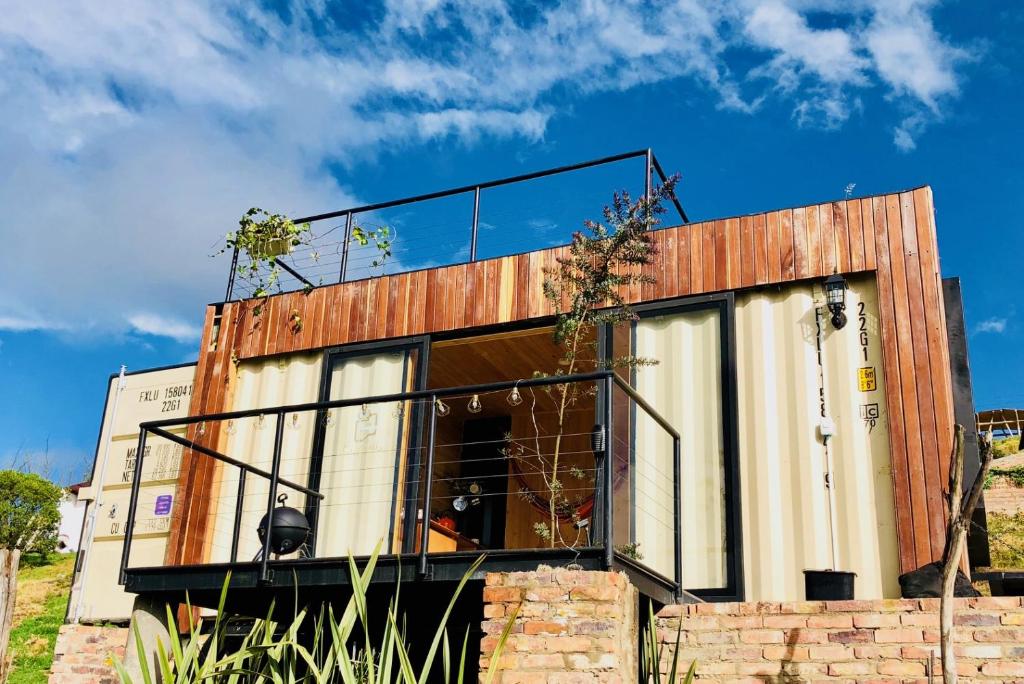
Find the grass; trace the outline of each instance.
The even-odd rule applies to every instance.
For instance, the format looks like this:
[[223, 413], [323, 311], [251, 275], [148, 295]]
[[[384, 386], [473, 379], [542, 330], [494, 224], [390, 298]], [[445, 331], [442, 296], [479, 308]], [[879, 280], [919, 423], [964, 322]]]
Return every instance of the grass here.
[[1011, 515], [992, 513], [987, 515], [991, 561], [991, 567], [1001, 569], [1013, 569], [1024, 568], [1024, 511]]
[[48, 679], [56, 637], [65, 615], [75, 559], [74, 555], [54, 555], [46, 559], [31, 558], [21, 564], [19, 571], [17, 595], [10, 644], [10, 653], [13, 660], [8, 684], [45, 684]]
[[1014, 435], [1009, 437], [993, 440], [993, 457], [996, 459], [1018, 453], [1018, 447], [1020, 444], [1020, 435]]

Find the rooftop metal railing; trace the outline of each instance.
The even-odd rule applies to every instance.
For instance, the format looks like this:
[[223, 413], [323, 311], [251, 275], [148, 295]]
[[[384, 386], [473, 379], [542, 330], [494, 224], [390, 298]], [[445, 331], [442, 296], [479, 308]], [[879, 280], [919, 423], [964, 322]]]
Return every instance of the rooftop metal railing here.
[[[637, 159], [643, 159], [643, 194], [650, 195], [656, 174], [662, 183], [668, 179], [652, 150], [648, 148], [520, 175], [434, 192], [298, 218], [296, 224], [312, 223], [309, 242], [274, 260], [283, 272], [276, 288], [283, 292], [385, 274], [412, 271], [421, 268], [474, 262], [482, 258], [499, 257], [563, 243], [569, 233], [565, 226], [556, 225], [558, 232], [555, 236], [544, 230], [535, 230], [534, 244], [524, 243], [520, 236], [487, 245], [486, 255], [481, 248], [481, 227], [493, 227], [488, 221], [487, 192], [503, 187]], [[377, 259], [374, 245], [362, 246], [353, 243], [353, 229], [363, 221], [390, 226], [398, 233], [391, 235], [394, 252], [389, 264], [372, 266]], [[399, 229], [379, 217], [382, 211], [440, 200], [450, 201], [442, 215]], [[232, 255], [225, 302], [254, 296], [252, 289], [238, 279], [239, 253], [237, 247]], [[513, 230], [499, 231], [521, 233], [532, 221], [546, 227], [542, 218], [521, 216], [512, 216]], [[468, 212], [466, 232], [461, 237], [458, 229], [453, 227], [452, 213]], [[548, 192], [534, 209], [541, 213], [555, 201], [559, 194]], [[672, 203], [682, 222], [689, 223], [688, 218], [679, 200], [673, 194]], [[621, 183], [608, 186], [601, 183], [602, 196], [620, 188]], [[458, 207], [451, 204], [460, 198], [471, 200]], [[581, 223], [584, 214], [572, 218]]]
[[[565, 453], [578, 454], [576, 469], [589, 474], [565, 488], [581, 492], [572, 505], [580, 507], [586, 528], [585, 542], [575, 542], [611, 568], [616, 561], [640, 565], [679, 593], [682, 580], [681, 541], [681, 467], [680, 436], [673, 426], [613, 371], [596, 372], [271, 407], [141, 423], [120, 568], [120, 582], [125, 585], [130, 569], [154, 566], [131, 563], [139, 511], [147, 438], [165, 439], [197, 457], [210, 458], [223, 465], [219, 481], [207, 480], [210, 490], [201, 496], [215, 517], [207, 529], [207, 542], [214, 549], [208, 562], [257, 568], [260, 582], [273, 583], [271, 529], [257, 542], [254, 535], [257, 519], [271, 521], [281, 487], [305, 498], [305, 512], [313, 528], [306, 540], [310, 546], [292, 560], [342, 557], [351, 550], [340, 548], [337, 529], [328, 527], [317, 538], [318, 527], [342, 519], [354, 530], [383, 521], [371, 520], [373, 497], [386, 489], [391, 518], [383, 553], [414, 558], [420, 575], [427, 575], [437, 550], [431, 548], [432, 512], [464, 490], [439, 487], [439, 468], [465, 458], [460, 449], [477, 442], [440, 444], [438, 421], [467, 419], [449, 413], [449, 405], [461, 397], [503, 396], [511, 390], [543, 397], [556, 386], [578, 385], [582, 396], [592, 397], [596, 426], [562, 441]], [[316, 430], [327, 430], [333, 413], [341, 441], [358, 446], [365, 435], [346, 422], [341, 410], [372, 417], [375, 430], [395, 416], [405, 437], [390, 447], [390, 453], [342, 449], [338, 454], [316, 453]], [[647, 561], [625, 550], [643, 539], [654, 545]], [[224, 443], [239, 448], [235, 456], [224, 455], [205, 443]], [[271, 444], [270, 433], [254, 437], [265, 422], [274, 427], [271, 454], [261, 453]], [[507, 485], [479, 496], [516, 496]], [[513, 477], [504, 464], [490, 478]], [[547, 544], [514, 546], [526, 554]], [[371, 494], [352, 496], [359, 487], [376, 487]], [[491, 456], [505, 460], [515, 457], [500, 449]], [[312, 415], [313, 423], [299, 421], [298, 415]], [[190, 439], [175, 432], [190, 427]], [[225, 428], [237, 441], [223, 440]], [[511, 550], [504, 537], [498, 550]], [[329, 481], [321, 478], [328, 473], [338, 473]], [[176, 518], [191, 512], [175, 509]], [[647, 478], [642, 486], [635, 485], [638, 478]], [[517, 439], [510, 433], [503, 441]]]

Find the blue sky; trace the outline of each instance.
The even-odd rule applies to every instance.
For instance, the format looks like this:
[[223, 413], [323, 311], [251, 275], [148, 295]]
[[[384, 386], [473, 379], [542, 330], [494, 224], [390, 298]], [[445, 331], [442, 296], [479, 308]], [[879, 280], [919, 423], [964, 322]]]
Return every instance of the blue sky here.
[[[246, 207], [257, 205], [295, 216], [455, 186], [650, 146], [667, 169], [683, 173], [680, 195], [696, 220], [841, 197], [851, 182], [856, 196], [929, 184], [934, 188], [943, 272], [963, 278], [977, 407], [1024, 406], [1024, 312], [1020, 300], [1024, 180], [1021, 127], [1024, 14], [1016, 3], [933, 2], [913, 0], [756, 0], [644, 4], [627, 2], [453, 4], [404, 0], [374, 4], [315, 1], [265, 5], [189, 0], [162, 4], [79, 1], [55, 10], [40, 3], [11, 3], [0, 26], [0, 222], [0, 463], [49, 450], [54, 475], [69, 480], [92, 456], [107, 376], [125, 362], [131, 370], [194, 359], [204, 304], [222, 296], [228, 263], [209, 257]], [[637, 186], [637, 170], [625, 164], [617, 170], [538, 187], [531, 194], [489, 198], [492, 249], [503, 234], [550, 240], [575, 229], [570, 218], [596, 215], [613, 188]], [[432, 214], [396, 216], [407, 239], [438, 222], [430, 235], [456, 253], [463, 233], [440, 222], [466, 209], [453, 204]]]

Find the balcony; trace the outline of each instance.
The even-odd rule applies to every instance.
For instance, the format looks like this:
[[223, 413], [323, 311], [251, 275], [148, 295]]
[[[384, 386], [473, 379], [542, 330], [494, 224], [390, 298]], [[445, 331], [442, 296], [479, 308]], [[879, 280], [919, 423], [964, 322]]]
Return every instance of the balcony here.
[[[309, 241], [273, 259], [279, 269], [273, 292], [289, 292], [365, 278], [502, 257], [566, 243], [585, 217], [597, 218], [596, 213], [610, 201], [613, 191], [628, 190], [634, 196], [649, 194], [656, 178], [665, 183], [666, 175], [651, 148], [466, 186], [294, 219], [295, 224], [310, 224]], [[357, 227], [370, 231], [385, 225], [391, 230], [392, 256], [382, 261], [374, 244], [361, 244], [352, 234]], [[239, 255], [237, 248], [232, 255], [225, 302], [254, 297], [254, 285], [238, 277]], [[678, 198], [672, 197], [673, 207], [683, 225], [689, 221]]]
[[[193, 604], [213, 607], [229, 572], [235, 611], [259, 615], [272, 597], [298, 592], [327, 593], [349, 583], [348, 555], [364, 560], [376, 547], [382, 549], [375, 581], [450, 581], [458, 579], [481, 554], [486, 557], [481, 571], [534, 569], [541, 564], [624, 570], [643, 593], [663, 603], [684, 599], [681, 556], [680, 435], [614, 370], [406, 391], [276, 406], [141, 424], [119, 580], [130, 591], [184, 599], [186, 589]], [[157, 563], [146, 550], [148, 522], [158, 501], [148, 501], [140, 484], [159, 463], [149, 462], [160, 443], [178, 445], [183, 451], [182, 470], [213, 466], [205, 492], [189, 507], [175, 510], [175, 525], [198, 517], [203, 534], [179, 536], [179, 543], [202, 549], [201, 562], [182, 564]], [[282, 504], [301, 511], [311, 527], [296, 548], [276, 554], [270, 534], [258, 535], [261, 522]], [[375, 367], [373, 387], [385, 387], [381, 358]], [[558, 416], [557, 399], [572, 396], [571, 408]], [[350, 363], [346, 377], [357, 386], [359, 377]], [[545, 536], [536, 521], [551, 521]]]

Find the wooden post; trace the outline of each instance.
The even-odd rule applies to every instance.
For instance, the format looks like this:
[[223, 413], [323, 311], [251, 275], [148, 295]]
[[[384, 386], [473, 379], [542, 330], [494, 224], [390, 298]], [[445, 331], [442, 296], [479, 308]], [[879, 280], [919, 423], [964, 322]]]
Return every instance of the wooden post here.
[[20, 561], [21, 549], [14, 549], [0, 548], [0, 682], [6, 682], [9, 668], [8, 648], [10, 635], [12, 627], [17, 585], [17, 573]]
[[963, 498], [964, 442], [964, 427], [958, 424], [954, 429], [954, 440], [948, 496], [948, 522], [942, 572], [942, 592], [940, 600], [940, 640], [942, 671], [944, 684], [957, 684], [956, 662], [954, 648], [954, 588], [968, 530], [975, 509], [980, 499], [987, 474], [992, 461], [991, 441], [985, 437], [981, 437], [981, 466], [966, 499]]

